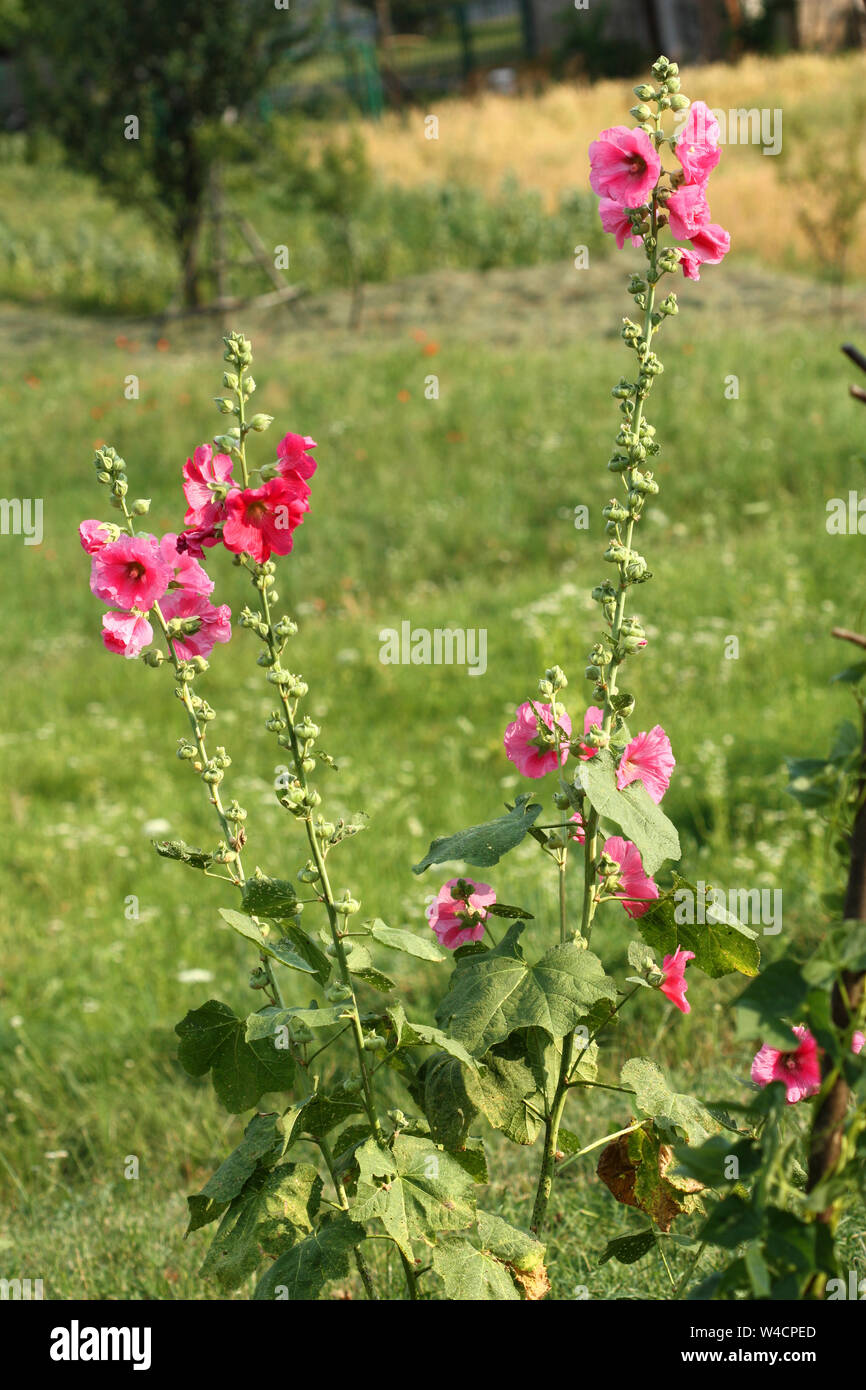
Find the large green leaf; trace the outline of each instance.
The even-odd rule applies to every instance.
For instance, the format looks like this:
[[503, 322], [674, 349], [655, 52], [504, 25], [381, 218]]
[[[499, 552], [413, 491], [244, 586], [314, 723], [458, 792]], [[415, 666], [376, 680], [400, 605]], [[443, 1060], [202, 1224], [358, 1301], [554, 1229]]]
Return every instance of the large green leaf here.
[[254, 1296], [255, 1300], [287, 1299], [293, 1301], [315, 1301], [329, 1283], [348, 1274], [350, 1253], [365, 1237], [365, 1229], [341, 1212], [331, 1219], [324, 1221], [302, 1241], [294, 1245], [280, 1256], [258, 1283]]
[[796, 1016], [808, 997], [810, 987], [798, 965], [793, 960], [783, 959], [766, 966], [759, 976], [748, 985], [736, 1002], [737, 1036], [744, 1039], [755, 1038], [783, 1050], [792, 1051], [800, 1045], [792, 1030], [792, 1026], [802, 1021]]
[[560, 944], [550, 949], [535, 965], [526, 962], [518, 940], [525, 924], [515, 922], [496, 949], [462, 957], [457, 962], [449, 992], [437, 1011], [437, 1021], [478, 1058], [519, 1028], [541, 1027], [553, 1038], [561, 1037], [573, 1029], [590, 1007], [601, 997], [615, 998], [615, 983], [606, 975], [597, 956], [573, 943]]
[[653, 801], [640, 781], [633, 782], [623, 790], [618, 789], [616, 779], [617, 763], [609, 749], [599, 749], [593, 758], [580, 762], [574, 777], [575, 786], [584, 791], [591, 805], [599, 815], [617, 825], [625, 838], [634, 843], [639, 851], [645, 872], [651, 876], [667, 860], [678, 861], [681, 851], [677, 830], [658, 805]]
[[521, 794], [507, 814], [487, 823], [466, 829], [449, 836], [434, 839], [423, 859], [413, 867], [413, 873], [420, 874], [433, 865], [456, 860], [480, 867], [490, 867], [498, 863], [501, 857], [522, 841], [543, 809], [540, 804], [530, 804], [530, 794]]
[[622, 1085], [635, 1091], [635, 1104], [638, 1110], [654, 1119], [666, 1120], [682, 1129], [689, 1144], [701, 1144], [711, 1135], [720, 1131], [724, 1125], [709, 1110], [693, 1097], [673, 1090], [660, 1068], [649, 1058], [637, 1057], [630, 1059], [622, 1066], [620, 1078]]
[[382, 1147], [372, 1138], [355, 1153], [360, 1171], [352, 1214], [358, 1220], [380, 1219], [385, 1229], [407, 1257], [412, 1258], [412, 1238], [428, 1237], [441, 1230], [459, 1230], [472, 1224], [475, 1219], [475, 1182], [459, 1163], [430, 1139], [397, 1134], [390, 1150]]
[[432, 940], [407, 930], [391, 928], [378, 919], [364, 925], [368, 925], [372, 938], [388, 948], [405, 953], [418, 958], [440, 962], [447, 958], [447, 953]]
[[531, 1029], [517, 1031], [488, 1051], [483, 1058], [484, 1066], [479, 1075], [466, 1074], [466, 1090], [474, 1106], [481, 1110], [491, 1125], [514, 1142], [524, 1146], [534, 1143], [542, 1126], [545, 1109], [544, 1076], [539, 1074], [538, 1049], [530, 1049], [529, 1037], [545, 1039], [552, 1048], [546, 1034]]
[[417, 1076], [417, 1084], [423, 1088], [423, 1111], [430, 1125], [432, 1138], [451, 1151], [463, 1145], [477, 1110], [468, 1094], [463, 1065], [453, 1057], [441, 1051], [426, 1059]]
[[222, 1220], [199, 1272], [202, 1277], [215, 1279], [224, 1291], [235, 1289], [260, 1264], [263, 1250], [272, 1255], [280, 1254], [313, 1229], [312, 1222], [318, 1210], [323, 1183], [315, 1168], [310, 1165], [285, 1164], [269, 1172], [260, 1169], [232, 1202]]
[[[720, 920], [690, 923], [676, 921], [679, 907], [674, 894], [659, 898], [637, 921], [638, 928], [647, 944], [661, 955], [672, 955], [679, 946], [694, 953], [694, 965], [713, 979], [734, 972], [754, 977], [757, 973], [761, 957], [756, 932], [742, 924], [725, 909], [707, 907], [704, 915], [718, 914]], [[691, 892], [693, 904], [697, 902], [697, 888], [675, 874], [675, 893]]]
[[479, 1210], [477, 1222], [479, 1242], [483, 1248], [521, 1272], [528, 1272], [536, 1268], [544, 1259], [545, 1245], [536, 1238], [513, 1226], [498, 1216]]
[[242, 887], [242, 899], [244, 908], [251, 913], [274, 918], [293, 917], [297, 911], [297, 893], [292, 882], [268, 877], [257, 869], [255, 875], [245, 881]]
[[265, 1157], [277, 1159], [281, 1148], [276, 1127], [276, 1114], [255, 1115], [245, 1129], [242, 1141], [223, 1162], [206, 1184], [201, 1193], [187, 1197], [190, 1218], [187, 1235], [221, 1216], [227, 1204], [240, 1194], [247, 1182]]
[[450, 1301], [520, 1301], [519, 1292], [505, 1264], [486, 1251], [478, 1248], [468, 1240], [457, 1235], [440, 1237], [431, 1251], [433, 1269], [443, 1281], [445, 1298]]
[[348, 970], [355, 976], [363, 980], [379, 992], [388, 993], [396, 988], [394, 981], [375, 967], [371, 955], [365, 946], [356, 940], [344, 942], [344, 949]]
[[190, 1011], [175, 1029], [181, 1040], [178, 1051], [179, 1060], [190, 1075], [201, 1076], [211, 1071], [214, 1088], [221, 1102], [230, 1113], [239, 1113], [254, 1106], [265, 1092], [289, 1089], [294, 1078], [294, 1063], [288, 1051], [277, 1051], [269, 1041], [258, 1042], [245, 1040], [245, 1023], [226, 1005], [214, 999], [197, 1009]]
[[232, 909], [220, 908], [220, 914], [227, 924], [240, 935], [256, 944], [261, 952], [288, 967], [309, 974], [316, 974], [314, 966], [306, 959], [297, 953], [278, 935], [273, 927], [264, 928], [250, 916]]

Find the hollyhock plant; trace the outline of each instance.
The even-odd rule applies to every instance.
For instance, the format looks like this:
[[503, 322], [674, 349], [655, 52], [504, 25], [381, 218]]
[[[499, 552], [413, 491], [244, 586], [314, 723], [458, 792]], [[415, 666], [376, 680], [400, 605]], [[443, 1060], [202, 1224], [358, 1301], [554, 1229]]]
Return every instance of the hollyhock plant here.
[[560, 709], [557, 720], [566, 737], [558, 751], [552, 740], [546, 740], [539, 735], [538, 715], [548, 731], [554, 732], [554, 722], [551, 705], [526, 701], [517, 709], [515, 719], [507, 726], [504, 737], [504, 743], [507, 756], [523, 775], [537, 780], [556, 767], [564, 765], [568, 756], [567, 740], [571, 733], [571, 720], [567, 713]]
[[659, 890], [652, 878], [645, 873], [640, 852], [634, 844], [619, 836], [611, 836], [604, 843], [604, 854], [619, 865], [618, 884], [615, 896], [620, 899], [628, 917], [637, 918], [646, 913], [654, 900], [659, 897]]
[[[598, 196], [601, 223], [620, 246], [643, 250], [646, 265], [627, 282], [637, 313], [622, 320], [621, 335], [630, 359], [613, 392], [621, 416], [607, 464], [616, 493], [603, 508], [608, 576], [590, 590], [596, 608], [583, 666], [592, 697], [566, 711], [568, 678], [558, 665], [550, 665], [538, 683], [537, 702], [522, 703], [504, 735], [506, 756], [523, 775], [537, 780], [550, 773], [551, 811], [540, 804], [541, 794], [518, 793], [495, 818], [451, 835], [437, 835], [414, 872], [454, 860], [487, 867], [530, 837], [556, 871], [556, 890], [537, 898], [532, 931], [523, 935], [529, 912], [497, 902], [496, 915], [516, 919], [498, 945], [478, 941], [458, 958], [450, 991], [437, 1010], [437, 1023], [486, 1068], [490, 1094], [473, 1096], [489, 1120], [522, 1145], [544, 1133], [530, 1229], [538, 1237], [545, 1227], [558, 1170], [607, 1142], [597, 1172], [612, 1172], [614, 1195], [658, 1218], [649, 1194], [659, 1191], [659, 1153], [670, 1140], [666, 1110], [652, 1108], [668, 1084], [654, 1060], [638, 1056], [625, 1061], [619, 1078], [594, 1080], [603, 1058], [585, 1051], [643, 987], [660, 987], [679, 1013], [687, 1014], [686, 969], [754, 976], [760, 955], [752, 933], [732, 931], [723, 955], [708, 923], [695, 924], [689, 951], [671, 939], [682, 878], [667, 886], [660, 876], [680, 855], [679, 836], [660, 806], [676, 766], [668, 736], [660, 723], [632, 736], [630, 725], [637, 700], [624, 676], [626, 663], [648, 651], [647, 629], [627, 607], [653, 575], [637, 541], [644, 511], [660, 490], [655, 461], [662, 448], [647, 414], [649, 396], [663, 368], [657, 353], [658, 334], [678, 312], [677, 296], [660, 288], [665, 278], [694, 270], [723, 248], [724, 238], [711, 222], [706, 180], [718, 157], [713, 126], [692, 121], [681, 149], [667, 120], [690, 105], [680, 89], [677, 65], [661, 57], [653, 68], [653, 80], [635, 87], [634, 127], [608, 126], [589, 147], [590, 185]], [[567, 1155], [558, 1142], [567, 1102], [582, 1098], [590, 1106], [595, 1085], [627, 1095], [613, 1135]], [[628, 944], [629, 988], [620, 988], [600, 950], [621, 909], [643, 939]], [[496, 1088], [507, 1061], [509, 1069], [523, 1067], [537, 1089], [536, 1101], [518, 1118]], [[529, 1037], [540, 1020], [555, 1046], [541, 1063]], [[554, 900], [559, 931], [538, 942]], [[582, 721], [582, 735], [572, 736], [570, 717]], [[635, 1178], [623, 1196], [625, 1167]], [[576, 865], [580, 876], [574, 886], [568, 872]], [[648, 795], [633, 794], [639, 781]], [[716, 1133], [711, 1117], [704, 1133]]]
[[800, 1045], [786, 1052], [765, 1044], [754, 1057], [751, 1068], [751, 1079], [763, 1088], [775, 1081], [781, 1081], [785, 1085], [787, 1104], [794, 1104], [817, 1093], [821, 1084], [821, 1073], [818, 1043], [806, 1026], [799, 1025], [791, 1029]]
[[590, 181], [592, 189], [602, 198], [609, 199], [622, 207], [638, 208], [647, 202], [658, 180], [660, 169], [659, 155], [652, 141], [644, 131], [623, 126], [618, 126], [602, 131], [589, 148], [591, 167]]
[[111, 611], [103, 615], [103, 643], [108, 651], [121, 654], [127, 658], [137, 657], [153, 640], [153, 630], [146, 617], [140, 613]]
[[146, 613], [165, 593], [172, 576], [171, 567], [161, 555], [157, 542], [150, 536], [123, 536], [92, 553], [91, 591], [105, 603], [127, 611], [136, 609]]
[[659, 987], [661, 992], [684, 1014], [690, 1013], [691, 1007], [685, 996], [688, 988], [688, 983], [685, 978], [685, 972], [688, 962], [695, 959], [695, 952], [684, 950], [679, 945], [674, 953], [664, 956], [662, 964], [663, 980]]
[[641, 732], [627, 744], [617, 770], [617, 786], [621, 790], [636, 780], [640, 780], [651, 798], [656, 804], [660, 803], [669, 786], [675, 763], [669, 738], [661, 726], [657, 725], [648, 732]]
[[235, 553], [246, 553], [261, 564], [273, 554], [286, 555], [292, 550], [293, 534], [309, 507], [306, 497], [310, 492], [305, 483], [280, 477], [268, 481], [258, 488], [248, 488], [230, 493], [226, 502], [226, 519], [223, 527], [222, 538], [226, 548]]
[[468, 942], [481, 940], [485, 933], [485, 926], [490, 906], [496, 902], [496, 892], [487, 884], [455, 878], [447, 881], [440, 889], [436, 899], [427, 907], [425, 914], [430, 925], [441, 945], [450, 950], [454, 950]]

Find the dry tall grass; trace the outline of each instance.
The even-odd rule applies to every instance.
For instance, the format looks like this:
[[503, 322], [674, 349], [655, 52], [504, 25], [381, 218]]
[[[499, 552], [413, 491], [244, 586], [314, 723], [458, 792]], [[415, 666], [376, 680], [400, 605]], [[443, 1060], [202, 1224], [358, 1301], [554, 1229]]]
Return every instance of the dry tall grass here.
[[[506, 97], [488, 93], [476, 98], [442, 99], [432, 108], [439, 121], [439, 140], [425, 138], [423, 114], [388, 115], [381, 123], [364, 127], [371, 161], [386, 179], [408, 184], [456, 179], [475, 183], [495, 193], [507, 172], [513, 172], [522, 184], [540, 190], [551, 205], [565, 189], [588, 188], [587, 144], [602, 127], [631, 120], [626, 113], [633, 100], [628, 81], [618, 79], [591, 86], [552, 85], [535, 97]], [[717, 64], [684, 71], [683, 88], [691, 98], [702, 98], [713, 109], [765, 108], [782, 111], [782, 152], [777, 156], [764, 155], [759, 147], [735, 143], [727, 147], [712, 182], [712, 216], [731, 231], [735, 251], [778, 265], [809, 264], [810, 245], [797, 224], [792, 203], [794, 192], [777, 178], [781, 160], [796, 159], [796, 141], [806, 138], [825, 141], [831, 149], [834, 125], [858, 120], [856, 100], [866, 89], [866, 61], [859, 53], [835, 57], [799, 54], [776, 59], [750, 57], [735, 66]], [[866, 212], [864, 208], [848, 272], [866, 278]], [[808, 134], [798, 129], [808, 122]], [[866, 129], [862, 149], [866, 159]]]

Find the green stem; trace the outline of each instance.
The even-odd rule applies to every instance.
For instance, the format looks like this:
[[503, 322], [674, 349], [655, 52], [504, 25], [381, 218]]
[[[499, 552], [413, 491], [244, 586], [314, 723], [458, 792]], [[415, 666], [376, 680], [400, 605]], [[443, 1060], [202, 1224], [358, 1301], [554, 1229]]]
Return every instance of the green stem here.
[[[321, 1151], [335, 1190], [341, 1210], [349, 1212], [349, 1201], [342, 1181], [336, 1172], [332, 1152], [326, 1139], [321, 1138], [317, 1141]], [[356, 1267], [363, 1283], [368, 1300], [377, 1301], [377, 1296], [368, 1265], [360, 1248], [356, 1246], [353, 1251]]]

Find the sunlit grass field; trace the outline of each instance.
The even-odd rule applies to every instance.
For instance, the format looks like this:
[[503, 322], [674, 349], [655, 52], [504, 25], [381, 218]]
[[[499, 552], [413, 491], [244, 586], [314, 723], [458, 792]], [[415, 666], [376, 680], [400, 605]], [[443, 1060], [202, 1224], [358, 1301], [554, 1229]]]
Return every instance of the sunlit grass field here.
[[[182, 461], [221, 425], [210, 398], [220, 391], [221, 346], [214, 322], [157, 334], [141, 327], [6, 309], [2, 337], [3, 495], [44, 498], [43, 545], [3, 536], [2, 816], [6, 831], [2, 932], [0, 1174], [6, 1218], [0, 1236], [0, 1274], [44, 1279], [46, 1298], [182, 1298], [216, 1296], [194, 1278], [205, 1248], [200, 1234], [183, 1243], [185, 1193], [197, 1191], [242, 1131], [204, 1084], [187, 1078], [176, 1061], [175, 1021], [210, 996], [247, 1009], [250, 953], [220, 922], [224, 886], [156, 857], [149, 840], [172, 835], [206, 846], [217, 839], [198, 780], [173, 755], [185, 724], [168, 675], [104, 653], [77, 521], [104, 513], [90, 458], [96, 442], [113, 443], [128, 461], [132, 494], [153, 497], [153, 528], [180, 528]], [[619, 417], [609, 392], [629, 361], [618, 335], [629, 255], [576, 271], [567, 263], [516, 271], [435, 275], [371, 290], [365, 336], [346, 335], [343, 295], [234, 324], [254, 337], [257, 407], [319, 442], [312, 509], [281, 572], [281, 602], [301, 623], [291, 661], [310, 683], [309, 707], [341, 769], [319, 783], [332, 812], [369, 811], [371, 827], [334, 855], [335, 888], [351, 887], [365, 914], [425, 932], [424, 901], [441, 880], [411, 872], [432, 837], [496, 815], [521, 785], [502, 748], [503, 727], [552, 661], [568, 671], [573, 715], [588, 703], [583, 668], [597, 625], [588, 591], [604, 576], [601, 508], [613, 489], [603, 464]], [[732, 261], [681, 291], [681, 316], [667, 325], [660, 348], [666, 366], [649, 407], [664, 448], [656, 471], [663, 488], [641, 529], [654, 580], [636, 595], [651, 643], [632, 668], [637, 729], [664, 724], [678, 760], [666, 807], [683, 831], [684, 872], [724, 886], [783, 889], [784, 931], [765, 942], [769, 957], [820, 933], [825, 849], [820, 826], [785, 795], [784, 756], [822, 755], [848, 705], [828, 680], [847, 658], [828, 635], [833, 623], [863, 627], [860, 538], [826, 534], [826, 500], [862, 488], [866, 417], [845, 391], [852, 372], [837, 350], [844, 339], [866, 342], [862, 298], [841, 321], [828, 317], [826, 289]], [[201, 684], [218, 713], [213, 735], [233, 756], [225, 790], [249, 808], [247, 862], [288, 878], [307, 855], [272, 790], [280, 752], [261, 726], [272, 705], [251, 637], [238, 629]], [[706, 1100], [743, 1096], [752, 1050], [733, 1041], [729, 1005], [739, 986], [691, 976], [689, 1018], [652, 997], [613, 1037], [602, 1064], [611, 1080], [627, 1055], [650, 1054]], [[643, 1228], [644, 1217], [613, 1202], [589, 1159], [573, 1164], [554, 1195], [554, 1298], [666, 1297], [673, 1285], [655, 1256], [631, 1267], [597, 1263], [609, 1237]], [[379, 631], [402, 623], [487, 629], [488, 671], [381, 665]], [[534, 937], [552, 929], [555, 886], [529, 840], [488, 874], [502, 898], [535, 912]], [[490, 1208], [528, 1225], [533, 1161], [492, 1135]], [[572, 1100], [565, 1122], [587, 1144], [630, 1121], [627, 1099], [613, 1094], [587, 1108]], [[417, 962], [396, 971], [411, 1016], [428, 1021], [449, 969]], [[223, 554], [214, 559], [215, 598], [238, 610], [248, 597], [241, 575]], [[596, 929], [602, 951], [622, 961], [630, 933], [618, 908]], [[849, 1214], [845, 1254], [862, 1263], [863, 1213]], [[590, 506], [590, 531], [574, 529], [576, 505]], [[676, 1279], [686, 1263], [672, 1241], [667, 1260]], [[123, 399], [128, 374], [139, 376], [140, 400]], [[439, 376], [440, 399], [425, 400], [425, 377]], [[724, 659], [727, 636], [739, 638], [739, 659]], [[738, 377], [738, 399], [725, 399], [730, 375]]]

